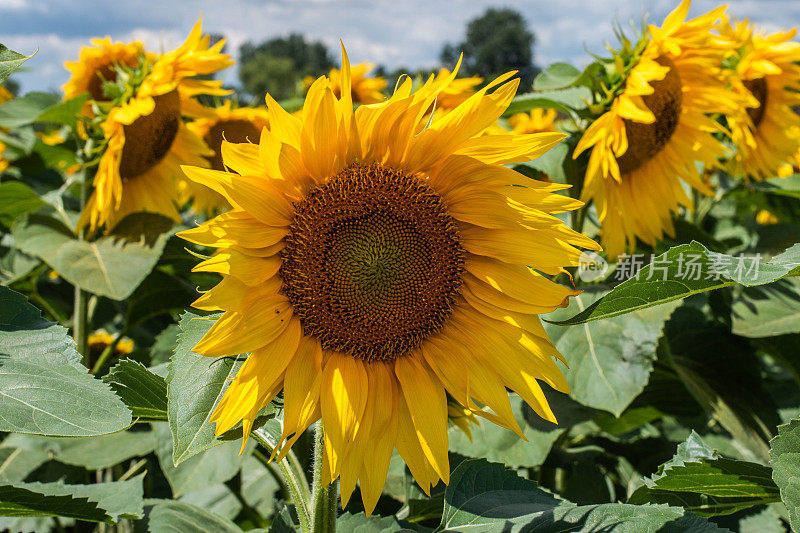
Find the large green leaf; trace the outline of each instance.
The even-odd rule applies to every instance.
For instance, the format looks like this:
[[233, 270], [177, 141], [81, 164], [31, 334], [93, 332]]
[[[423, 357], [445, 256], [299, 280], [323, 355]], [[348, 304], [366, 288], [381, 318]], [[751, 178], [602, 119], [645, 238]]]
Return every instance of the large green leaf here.
[[0, 447], [0, 483], [22, 481], [32, 472], [42, 464], [51, 458], [46, 451], [38, 449], [26, 449], [9, 446], [5, 441]]
[[692, 432], [687, 441], [681, 444], [672, 460], [660, 466], [656, 474], [630, 496], [628, 504], [663, 503], [679, 506], [703, 516], [725, 515], [760, 505], [778, 501], [778, 490], [771, 478], [771, 469], [760, 464], [721, 457], [709, 447], [696, 433]]
[[36, 192], [27, 185], [20, 181], [7, 181], [0, 184], [0, 224], [10, 227], [15, 220], [21, 216], [35, 211], [46, 204]]
[[[608, 411], [619, 416], [646, 385], [656, 357], [656, 348], [664, 323], [678, 304], [674, 304], [652, 309], [645, 309], [603, 322], [570, 327], [562, 327], [546, 324], [548, 333], [558, 349], [567, 359], [569, 367], [563, 370], [572, 391], [571, 397], [584, 405]], [[553, 313], [549, 316], [556, 320], [592, 306], [596, 297], [585, 293], [573, 299], [569, 307]]]
[[336, 526], [337, 530], [349, 533], [396, 533], [403, 530], [402, 526], [394, 516], [390, 516], [382, 517], [374, 515], [368, 517], [363, 513], [356, 514], [344, 513], [336, 519]]
[[553, 424], [542, 419], [515, 394], [511, 396], [512, 409], [528, 442], [524, 441], [516, 433], [476, 416], [477, 425], [471, 428], [471, 441], [460, 429], [454, 428], [450, 430], [450, 450], [469, 457], [480, 457], [495, 462], [501, 462], [509, 467], [532, 467], [540, 465], [545, 459], [557, 438], [572, 425], [591, 419], [594, 411], [575, 402], [567, 395], [547, 388], [546, 393], [550, 406], [558, 418], [559, 424]]
[[54, 436], [90, 436], [117, 432], [131, 423], [131, 413], [107, 385], [92, 377], [81, 364], [73, 342], [62, 327], [43, 320], [37, 310], [27, 302], [23, 296], [0, 285], [0, 394], [0, 431], [40, 434]]
[[152, 507], [146, 517], [147, 530], [152, 533], [175, 532], [212, 533], [241, 533], [242, 531], [236, 524], [229, 520], [198, 507], [185, 502], [170, 500], [146, 500], [145, 504]]
[[574, 325], [613, 317], [685, 298], [691, 295], [733, 285], [755, 286], [773, 282], [784, 277], [800, 275], [800, 244], [797, 244], [767, 262], [758, 257], [736, 257], [712, 252], [698, 242], [676, 246], [654, 259], [651, 264], [641, 269], [636, 275], [616, 286], [602, 298], [572, 317], [553, 322], [560, 325]]
[[732, 332], [738, 335], [754, 338], [772, 337], [785, 334], [800, 332], [800, 278], [790, 278], [766, 286], [746, 288], [732, 306]]
[[608, 531], [638, 533], [643, 532], [686, 532], [699, 533], [723, 531], [705, 520], [679, 508], [663, 506], [638, 506], [622, 504], [609, 504], [578, 506], [558, 499], [537, 487], [536, 483], [519, 477], [512, 471], [484, 460], [465, 460], [452, 473], [450, 483], [445, 492], [445, 504], [441, 523], [437, 531], [468, 531], [493, 532], [522, 531], [540, 533], [549, 532]]
[[770, 442], [770, 461], [773, 471], [772, 478], [780, 490], [780, 496], [789, 511], [789, 516], [792, 529], [796, 531], [800, 530], [800, 420], [793, 420], [786, 424], [779, 426], [778, 435]]
[[0, 43], [0, 84], [7, 79], [9, 75], [19, 68], [22, 64], [32, 56], [25, 56], [8, 48], [4, 45]]
[[81, 466], [93, 470], [111, 467], [131, 458], [144, 456], [155, 450], [156, 442], [154, 433], [151, 429], [143, 431], [125, 431], [102, 436], [78, 438], [56, 438], [51, 440], [57, 450], [53, 452], [55, 459], [66, 464]]
[[62, 102], [56, 94], [37, 92], [31, 92], [21, 98], [17, 98], [0, 105], [0, 127], [16, 128], [37, 122], [49, 122], [68, 125], [74, 127], [77, 119], [88, 95], [81, 95], [69, 100]]
[[686, 388], [700, 405], [757, 458], [766, 461], [768, 454], [767, 442], [780, 422], [776, 406], [758, 378], [760, 365], [751, 345], [741, 338], [731, 335], [725, 327], [710, 321], [697, 309], [685, 306], [675, 312], [665, 328], [666, 341], [661, 352], [664, 362], [669, 365]]
[[567, 113], [577, 110], [585, 109], [592, 96], [591, 90], [586, 87], [570, 87], [563, 89], [555, 90], [537, 91], [521, 94], [515, 97], [505, 112], [506, 116], [516, 113], [528, 111], [535, 108], [552, 108]]
[[144, 420], [167, 420], [167, 388], [165, 379], [150, 371], [140, 363], [136, 361], [126, 359], [119, 362], [103, 377], [103, 381], [109, 384], [114, 391], [118, 395], [131, 411], [134, 417]]
[[[241, 447], [241, 442], [232, 441], [224, 442], [219, 446], [206, 450], [187, 459], [176, 466], [173, 459], [173, 446], [172, 437], [169, 427], [164, 423], [157, 423], [156, 428], [156, 433], [158, 440], [157, 454], [161, 468], [171, 487], [175, 498], [217, 483], [223, 482], [233, 477], [240, 469], [248, 453], [239, 454]], [[247, 452], [252, 451], [255, 442], [251, 441], [248, 445]]]
[[534, 89], [538, 91], [561, 89], [572, 86], [582, 78], [583, 72], [570, 64], [558, 62], [550, 65], [536, 76], [534, 83]]
[[25, 252], [39, 257], [68, 281], [91, 293], [117, 300], [128, 298], [156, 264], [166, 242], [167, 234], [161, 235], [152, 247], [145, 242], [130, 242], [112, 235], [106, 236], [90, 242], [78, 239], [68, 227], [54, 218], [39, 214], [32, 214], [17, 221], [12, 231], [19, 248]]
[[143, 483], [144, 473], [127, 481], [90, 484], [86, 485], [70, 485], [59, 482], [49, 483], [23, 483], [19, 482], [8, 485], [0, 485], [0, 515], [9, 516], [62, 516], [96, 522], [116, 522], [121, 518], [141, 518], [143, 514]]
[[[177, 465], [197, 454], [224, 442], [214, 437], [214, 427], [208, 420], [213, 409], [233, 377], [241, 366], [243, 361], [236, 358], [210, 358], [194, 353], [192, 349], [213, 324], [216, 317], [202, 317], [188, 312], [181, 316], [177, 347], [169, 365], [167, 378], [168, 418], [174, 441], [174, 460]], [[270, 405], [260, 412], [260, 422], [274, 414], [274, 410]], [[233, 428], [237, 432], [236, 437], [241, 436], [241, 429]]]

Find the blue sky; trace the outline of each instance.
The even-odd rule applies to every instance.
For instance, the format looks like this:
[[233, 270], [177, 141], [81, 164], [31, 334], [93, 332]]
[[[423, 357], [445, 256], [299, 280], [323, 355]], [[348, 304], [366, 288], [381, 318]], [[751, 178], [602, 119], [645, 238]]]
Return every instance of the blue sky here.
[[[76, 59], [79, 49], [92, 38], [108, 35], [117, 40], [139, 39], [155, 50], [166, 49], [179, 45], [201, 12], [206, 31], [225, 34], [229, 43], [229, 51], [236, 53], [240, 44], [295, 32], [323, 41], [336, 51], [341, 36], [353, 62], [370, 61], [393, 66], [425, 67], [435, 65], [443, 43], [459, 41], [463, 34], [465, 23], [491, 6], [511, 6], [523, 13], [537, 37], [536, 62], [542, 66], [560, 60], [581, 66], [589, 60], [584, 48], [603, 53], [605, 41], [613, 40], [612, 24], [616, 17], [625, 24], [632, 19], [639, 21], [643, 12], [650, 13], [649, 20], [660, 22], [679, 0], [525, 0], [521, 1], [449, 0], [153, 0], [0, 0], [0, 42], [21, 53], [30, 54], [39, 49], [37, 56], [28, 62], [28, 71], [15, 75], [25, 91], [59, 88], [69, 78], [62, 62]], [[800, 25], [800, 0], [730, 0], [730, 12], [741, 18], [749, 17], [771, 31]], [[691, 13], [697, 15], [721, 3], [711, 0], [694, 0]], [[236, 67], [231, 67], [223, 77], [228, 82], [236, 82]]]

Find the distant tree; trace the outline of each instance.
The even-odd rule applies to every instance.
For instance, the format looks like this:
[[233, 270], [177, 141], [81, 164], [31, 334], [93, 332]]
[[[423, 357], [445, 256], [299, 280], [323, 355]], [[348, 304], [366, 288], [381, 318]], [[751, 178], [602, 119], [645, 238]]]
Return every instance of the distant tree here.
[[535, 39], [534, 33], [528, 29], [526, 20], [518, 11], [507, 8], [489, 8], [483, 15], [468, 22], [464, 41], [456, 45], [446, 44], [440, 55], [441, 62], [449, 68], [453, 67], [457, 61], [460, 53], [464, 54], [462, 72], [467, 75], [480, 76], [488, 80], [510, 70], [518, 70], [522, 79], [521, 87], [528, 89], [539, 70], [533, 63]]
[[294, 94], [305, 76], [320, 76], [337, 65], [327, 48], [321, 41], [307, 41], [302, 35], [293, 34], [287, 37], [270, 39], [257, 45], [250, 42], [245, 43], [240, 47], [239, 64], [239, 78], [245, 92], [259, 99], [268, 92], [276, 99], [288, 98]]

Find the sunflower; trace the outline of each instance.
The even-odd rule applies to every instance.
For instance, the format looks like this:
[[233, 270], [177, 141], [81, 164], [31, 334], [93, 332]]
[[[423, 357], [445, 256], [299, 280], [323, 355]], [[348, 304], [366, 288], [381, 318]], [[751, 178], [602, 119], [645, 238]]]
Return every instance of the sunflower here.
[[[690, 21], [685, 21], [691, 0], [684, 0], [665, 20], [661, 28], [650, 26], [640, 42], [641, 52], [629, 56], [630, 63], [624, 70], [621, 82], [614, 87], [606, 111], [586, 129], [573, 154], [575, 158], [584, 151], [591, 149], [581, 199], [594, 201], [602, 227], [602, 244], [611, 258], [635, 246], [637, 237], [651, 246], [666, 234], [673, 235], [672, 213], [678, 212], [680, 205], [690, 210], [693, 206], [680, 180], [706, 194], [712, 193], [696, 163], [700, 162], [705, 168], [714, 167], [725, 153], [725, 147], [713, 134], [724, 131], [708, 114], [734, 112], [742, 103], [740, 98], [727, 89], [726, 77], [721, 70], [722, 59], [729, 49], [710, 33], [724, 12], [724, 6]], [[624, 59], [621, 52], [615, 58], [621, 72]]]
[[[351, 67], [350, 72], [350, 87], [353, 103], [358, 104], [370, 104], [382, 102], [386, 99], [383, 93], [387, 86], [387, 81], [381, 76], [368, 77], [367, 73], [373, 70], [375, 65], [371, 63], [362, 63]], [[329, 78], [331, 82], [331, 86], [335, 96], [340, 99], [342, 83], [342, 71], [334, 68], [329, 72]]]
[[783, 164], [790, 163], [800, 147], [800, 116], [793, 109], [800, 105], [800, 43], [791, 42], [797, 30], [770, 34], [760, 32], [748, 21], [727, 20], [720, 26], [720, 34], [733, 42], [735, 49], [731, 56], [730, 64], [735, 65], [736, 82], [733, 87], [750, 100], [747, 107], [727, 117], [733, 140], [738, 149], [732, 161], [731, 173], [744, 175], [748, 179], [762, 180], [774, 177]]
[[200, 94], [228, 94], [221, 87], [221, 81], [189, 79], [197, 75], [213, 73], [232, 64], [228, 56], [220, 53], [224, 40], [209, 48], [209, 37], [201, 34], [201, 22], [197, 22], [185, 42], [178, 48], [151, 61], [145, 57], [137, 67], [144, 77], [131, 97], [111, 108], [101, 126], [107, 145], [99, 163], [94, 182], [94, 191], [81, 216], [79, 227], [89, 226], [92, 230], [104, 225], [109, 228], [126, 215], [138, 211], [148, 211], [162, 214], [180, 222], [180, 217], [175, 205], [178, 198], [177, 180], [182, 163], [207, 167], [208, 163], [203, 156], [213, 155], [201, 138], [187, 128], [182, 117], [204, 113], [203, 108], [193, 97]]
[[[87, 341], [91, 360], [96, 361], [105, 350], [114, 343], [114, 336], [101, 329], [90, 334]], [[134, 343], [131, 339], [124, 337], [117, 342], [113, 349], [112, 358], [118, 358], [123, 356], [130, 355], [133, 351]]]
[[[222, 155], [222, 143], [224, 139], [231, 143], [256, 142], [260, 139], [262, 129], [269, 125], [267, 109], [246, 107], [233, 108], [231, 101], [225, 101], [221, 106], [214, 108], [207, 108], [207, 114], [187, 124], [187, 128], [203, 140], [215, 154], [207, 158], [211, 168], [215, 170], [225, 170]], [[212, 213], [229, 207], [223, 196], [206, 187], [185, 179], [181, 179], [178, 184], [181, 191], [182, 203], [192, 199], [194, 209], [199, 212]]]
[[[7, 169], [9, 165], [9, 161], [4, 158], [3, 154], [7, 147], [4, 143], [0, 141], [0, 173]], [[2, 104], [9, 100], [13, 99], [13, 95], [2, 85], [0, 85], [0, 104]], [[0, 127], [0, 132], [4, 132], [8, 130]]]
[[476, 87], [483, 83], [483, 78], [477, 76], [453, 79], [453, 74], [449, 69], [441, 68], [434, 78], [434, 86], [440, 90], [436, 102], [436, 108], [440, 110], [450, 110], [456, 108], [470, 97], [476, 92]]
[[536, 158], [564, 138], [560, 133], [478, 136], [509, 106], [519, 82], [508, 72], [468, 98], [454, 111], [427, 124], [425, 112], [456, 75], [441, 83], [432, 77], [415, 92], [407, 78], [385, 102], [353, 108], [348, 59], [343, 49], [343, 87], [338, 98], [328, 77], [319, 77], [310, 88], [301, 119], [285, 112], [269, 95], [270, 129], [262, 134], [259, 145], [223, 143], [223, 157], [230, 172], [184, 167], [187, 177], [224, 195], [234, 209], [180, 235], [189, 241], [218, 249], [212, 257], [196, 265], [195, 270], [221, 273], [222, 281], [192, 304], [198, 309], [224, 312], [193, 350], [209, 357], [250, 354], [211, 415], [218, 436], [241, 421], [246, 439], [259, 410], [283, 390], [283, 433], [274, 455], [281, 457], [311, 423], [321, 418], [325, 434], [322, 474], [325, 484], [339, 478], [345, 505], [359, 479], [365, 508], [371, 512], [382, 490], [393, 449], [397, 449], [424, 491], [448, 478], [448, 397], [466, 409], [521, 434], [505, 388], [515, 390], [544, 419], [556, 421], [537, 379], [563, 392], [569, 389], [555, 361], [562, 358], [546, 335], [538, 316], [564, 306], [576, 292], [547, 279], [579, 261], [579, 246], [597, 250], [597, 243], [568, 228], [552, 214], [576, 209], [582, 203], [555, 193], [567, 186], [533, 181], [503, 165]]
[[71, 77], [63, 87], [66, 99], [70, 99], [87, 92], [92, 100], [100, 102], [110, 100], [103, 90], [103, 82], [115, 82], [117, 78], [117, 66], [136, 67], [144, 56], [153, 61], [154, 54], [145, 52], [143, 44], [138, 41], [128, 43], [112, 42], [109, 36], [102, 39], [93, 39], [91, 47], [83, 47], [80, 52], [78, 61], [64, 63], [65, 68], [71, 72]]
[[2, 142], [0, 140], [0, 173], [4, 172], [7, 169], [9, 165], [9, 161], [5, 159], [3, 155], [5, 150], [6, 150], [6, 145]]
[[544, 109], [536, 108], [527, 113], [517, 113], [508, 118], [508, 124], [512, 129], [512, 133], [519, 134], [546, 132], [551, 132], [556, 131], [555, 126], [555, 120], [557, 116], [556, 110], [552, 109]]

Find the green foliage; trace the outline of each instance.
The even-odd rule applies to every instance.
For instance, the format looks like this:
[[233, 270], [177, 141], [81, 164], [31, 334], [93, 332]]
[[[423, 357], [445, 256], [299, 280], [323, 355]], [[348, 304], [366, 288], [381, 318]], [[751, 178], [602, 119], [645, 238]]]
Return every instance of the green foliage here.
[[25, 56], [8, 48], [4, 45], [0, 43], [0, 83], [5, 82], [8, 76], [16, 70], [26, 61], [33, 56]]
[[130, 360], [122, 360], [115, 366], [103, 378], [131, 411], [132, 416], [142, 420], [165, 421], [167, 417], [167, 386], [164, 378], [153, 373], [139, 362]]
[[239, 77], [245, 91], [262, 102], [265, 93], [270, 93], [278, 101], [295, 95], [301, 82], [305, 76], [318, 76], [326, 73], [335, 66], [333, 58], [325, 45], [319, 41], [308, 41], [300, 34], [292, 34], [287, 37], [270, 39], [257, 45], [250, 42], [243, 44], [239, 51]]
[[[689, 297], [694, 294], [739, 284], [749, 287], [767, 284], [787, 276], [800, 275], [800, 244], [795, 245], [781, 254], [767, 261], [747, 257], [741, 258], [712, 252], [695, 240], [691, 244], [676, 246], [654, 259], [653, 263], [643, 268], [633, 277], [618, 285], [605, 296], [569, 319], [553, 322], [559, 325], [573, 325], [617, 316]], [[692, 266], [688, 266], [690, 257], [694, 258]]]
[[442, 63], [453, 66], [463, 52], [462, 72], [467, 75], [483, 77], [486, 81], [511, 70], [519, 71], [523, 90], [529, 88], [538, 70], [533, 63], [533, 51], [535, 36], [528, 28], [526, 20], [518, 11], [507, 8], [488, 8], [484, 14], [469, 21], [466, 28], [465, 40], [455, 45], [449, 44], [444, 47], [440, 56]]
[[60, 220], [44, 214], [32, 214], [17, 220], [12, 233], [22, 252], [38, 256], [68, 281], [93, 294], [120, 300], [129, 297], [156, 264], [168, 237], [163, 233], [152, 245], [143, 240], [134, 243], [114, 234], [90, 241], [77, 238], [71, 229]]
[[773, 469], [772, 477], [779, 489], [781, 498], [789, 511], [789, 517], [792, 529], [796, 530], [800, 529], [800, 420], [793, 420], [788, 423], [778, 427], [778, 435], [771, 441], [770, 456], [770, 463]]
[[78, 116], [88, 96], [82, 95], [62, 102], [60, 96], [52, 93], [32, 92], [21, 98], [12, 100], [0, 105], [0, 127], [15, 128], [35, 123], [46, 123], [61, 124], [75, 127]]
[[80, 360], [73, 342], [62, 327], [42, 320], [37, 309], [28, 303], [22, 295], [0, 286], [0, 300], [3, 304], [0, 314], [0, 414], [0, 431], [28, 433], [57, 436], [80, 436], [101, 435], [118, 431], [128, 426], [132, 415], [119, 398], [104, 384], [81, 369]]

